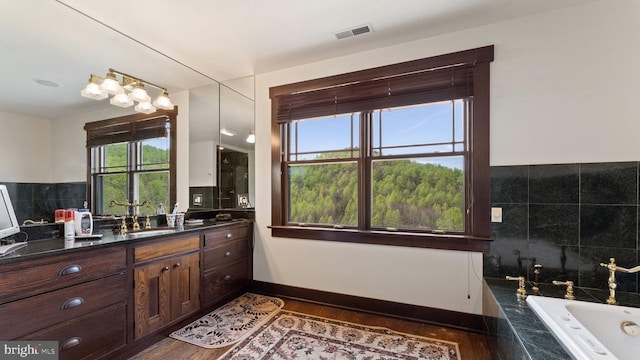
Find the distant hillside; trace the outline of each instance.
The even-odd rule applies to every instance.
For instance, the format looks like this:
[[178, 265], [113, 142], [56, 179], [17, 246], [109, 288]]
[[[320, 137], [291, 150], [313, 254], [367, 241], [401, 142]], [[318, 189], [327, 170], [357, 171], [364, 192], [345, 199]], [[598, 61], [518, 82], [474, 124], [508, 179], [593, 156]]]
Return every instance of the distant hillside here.
[[[169, 196], [168, 192], [169, 176], [168, 172], [157, 172], [159, 173], [141, 174], [139, 180], [139, 199], [134, 199], [142, 202], [148, 200], [150, 204], [140, 209], [140, 214], [147, 214], [154, 213], [156, 205], [163, 203], [165, 209], [169, 208]], [[105, 176], [103, 182], [103, 214], [113, 214], [122, 215], [125, 211], [123, 206], [109, 206], [111, 200], [121, 203], [128, 199], [127, 192], [127, 178], [125, 174], [116, 174]], [[105, 159], [107, 167], [113, 167], [108, 171], [125, 171], [127, 162], [127, 151], [126, 144], [111, 145], [107, 149], [106, 159]], [[144, 162], [150, 164], [167, 162], [169, 157], [169, 150], [159, 148], [149, 145], [143, 145]], [[153, 169], [168, 168], [168, 165], [149, 165], [143, 167], [146, 169]]]
[[[372, 222], [374, 226], [420, 228], [450, 230], [463, 230], [463, 171], [437, 165], [395, 160], [375, 162], [373, 170], [373, 211]], [[353, 225], [357, 225], [357, 171], [354, 163], [335, 163], [333, 164], [294, 166], [290, 171], [291, 221], [307, 223]]]

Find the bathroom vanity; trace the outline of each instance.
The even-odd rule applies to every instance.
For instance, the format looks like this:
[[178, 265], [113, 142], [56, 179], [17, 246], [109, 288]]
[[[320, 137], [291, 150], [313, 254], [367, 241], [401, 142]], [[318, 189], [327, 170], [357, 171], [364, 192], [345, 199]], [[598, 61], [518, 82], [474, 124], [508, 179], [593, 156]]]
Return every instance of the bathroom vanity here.
[[253, 221], [243, 219], [224, 222], [204, 221], [203, 225], [189, 226], [164, 233], [156, 231], [147, 236], [137, 235], [104, 234], [102, 238], [95, 240], [76, 241], [72, 244], [61, 239], [35, 240], [15, 252], [0, 259], [0, 281], [4, 289], [0, 295], [0, 340], [58, 340], [60, 359], [86, 359], [125, 358], [156, 341], [158, 335], [164, 335], [210, 311], [246, 291], [252, 278]]

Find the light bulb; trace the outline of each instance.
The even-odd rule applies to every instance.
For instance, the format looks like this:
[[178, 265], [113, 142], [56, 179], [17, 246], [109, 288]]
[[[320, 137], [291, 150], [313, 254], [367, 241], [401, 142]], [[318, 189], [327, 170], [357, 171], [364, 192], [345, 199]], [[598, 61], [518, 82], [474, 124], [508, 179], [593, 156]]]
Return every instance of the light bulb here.
[[163, 92], [153, 103], [154, 106], [160, 109], [169, 110], [173, 110], [174, 106], [168, 96], [167, 92], [163, 90]]
[[251, 131], [246, 140], [247, 143], [255, 143], [255, 136], [254, 131]]
[[131, 100], [141, 103], [150, 103], [150, 98], [143, 86], [142, 84], [137, 84], [128, 95]]
[[118, 94], [111, 98], [110, 103], [113, 105], [121, 107], [129, 107], [133, 105], [134, 104], [133, 100], [131, 100], [124, 92], [119, 94]]
[[107, 97], [109, 95], [103, 91], [98, 83], [99, 79], [96, 75], [92, 75], [88, 83], [85, 88], [81, 90], [81, 96], [89, 98], [96, 100], [101, 100]]
[[101, 87], [101, 89], [107, 93], [112, 95], [116, 95], [124, 92], [124, 90], [117, 81], [116, 76], [113, 72], [109, 72], [105, 78], [102, 82]]
[[135, 111], [142, 113], [148, 114], [152, 113], [156, 111], [156, 109], [151, 103], [147, 102], [140, 102], [134, 107]]

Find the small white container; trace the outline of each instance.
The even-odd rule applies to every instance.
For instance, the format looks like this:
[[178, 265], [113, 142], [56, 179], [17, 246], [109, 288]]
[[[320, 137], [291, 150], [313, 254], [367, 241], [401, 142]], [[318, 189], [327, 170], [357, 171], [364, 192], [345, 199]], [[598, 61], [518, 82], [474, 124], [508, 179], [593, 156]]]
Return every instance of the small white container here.
[[65, 211], [64, 234], [65, 238], [74, 238], [75, 234], [74, 215], [74, 210], [65, 210]]
[[92, 215], [88, 209], [80, 209], [75, 212], [75, 235], [79, 236], [84, 235], [92, 235], [93, 226]]
[[176, 214], [166, 214], [166, 218], [168, 227], [175, 227], [176, 219]]

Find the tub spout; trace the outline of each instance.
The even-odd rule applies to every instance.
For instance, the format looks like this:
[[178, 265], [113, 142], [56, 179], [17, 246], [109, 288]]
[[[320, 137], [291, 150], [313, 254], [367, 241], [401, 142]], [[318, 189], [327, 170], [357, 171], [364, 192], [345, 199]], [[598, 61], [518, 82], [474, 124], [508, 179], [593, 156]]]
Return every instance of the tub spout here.
[[640, 272], [640, 265], [629, 269], [623, 267], [617, 266], [615, 262], [615, 258], [610, 258], [610, 262], [608, 264], [600, 263], [600, 266], [607, 268], [609, 271], [608, 284], [609, 292], [609, 296], [606, 302], [612, 305], [617, 305], [618, 303], [615, 297], [615, 292], [617, 285], [615, 275], [616, 271], [627, 273], [635, 273]]
[[615, 258], [610, 258], [610, 263], [606, 264], [604, 263], [600, 263], [600, 266], [607, 268], [609, 271], [608, 284], [609, 292], [609, 296], [605, 303], [612, 305], [617, 305], [618, 303], [615, 297], [615, 292], [617, 285], [615, 277], [615, 273], [617, 269], [616, 263], [615, 262]]
[[616, 270], [624, 273], [631, 274], [636, 273], [640, 271], [640, 265], [628, 269], [621, 266], [616, 265], [616, 258], [609, 258], [609, 264], [601, 263], [600, 262], [600, 266], [607, 268], [609, 271], [609, 278], [607, 281], [609, 285], [609, 297], [607, 300], [607, 304], [613, 305], [617, 305], [619, 303], [616, 299], [616, 287], [618, 287], [616, 280]]

